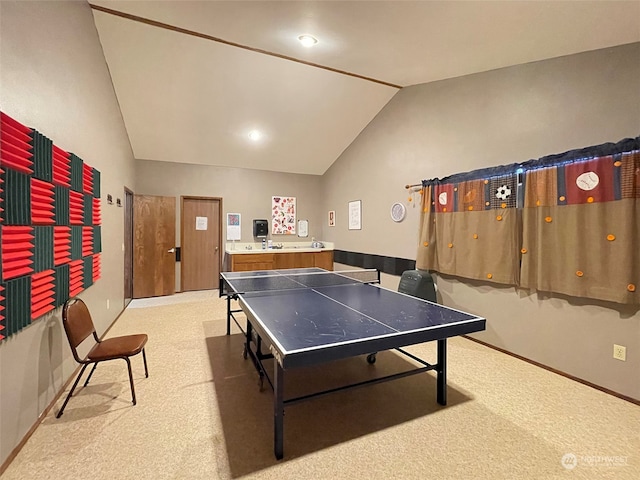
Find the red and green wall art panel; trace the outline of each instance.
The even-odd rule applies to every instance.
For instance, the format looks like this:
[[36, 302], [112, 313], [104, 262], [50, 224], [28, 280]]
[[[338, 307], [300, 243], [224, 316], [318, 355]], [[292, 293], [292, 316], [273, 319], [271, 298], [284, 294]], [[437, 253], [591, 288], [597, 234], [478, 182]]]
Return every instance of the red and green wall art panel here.
[[0, 341], [6, 340], [39, 318], [60, 306], [69, 298], [85, 290], [100, 278], [101, 227], [100, 172], [87, 164], [79, 157], [57, 146], [43, 134], [0, 112]]

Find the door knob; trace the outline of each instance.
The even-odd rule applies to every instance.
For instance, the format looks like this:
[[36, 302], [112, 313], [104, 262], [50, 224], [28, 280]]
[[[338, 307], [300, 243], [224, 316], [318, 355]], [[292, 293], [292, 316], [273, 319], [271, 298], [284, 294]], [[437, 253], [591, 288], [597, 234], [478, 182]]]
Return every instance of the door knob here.
[[166, 252], [171, 253], [175, 253], [175, 247], [170, 249]]
[[216, 253], [217, 252], [219, 248], [217, 245], [215, 248]]

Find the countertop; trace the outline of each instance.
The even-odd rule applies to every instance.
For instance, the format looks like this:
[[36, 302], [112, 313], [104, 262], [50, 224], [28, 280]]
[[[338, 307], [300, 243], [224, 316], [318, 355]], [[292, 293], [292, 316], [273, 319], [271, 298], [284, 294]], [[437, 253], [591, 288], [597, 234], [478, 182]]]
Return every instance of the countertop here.
[[225, 248], [225, 253], [232, 255], [239, 254], [278, 253], [315, 252], [332, 251], [334, 248], [333, 243], [329, 242], [320, 242], [324, 244], [324, 248], [311, 248], [311, 242], [274, 242], [274, 246], [279, 248], [281, 244], [283, 248], [262, 249], [262, 244], [257, 242], [243, 243], [238, 242], [234, 244], [230, 242], [227, 242]]

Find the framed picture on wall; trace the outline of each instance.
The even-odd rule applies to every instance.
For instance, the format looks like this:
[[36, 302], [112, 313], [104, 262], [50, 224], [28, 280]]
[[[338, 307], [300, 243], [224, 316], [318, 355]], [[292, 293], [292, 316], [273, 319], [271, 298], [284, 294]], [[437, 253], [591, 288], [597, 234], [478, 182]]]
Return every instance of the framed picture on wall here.
[[335, 211], [329, 211], [328, 214], [328, 224], [330, 227], [334, 227], [335, 225]]
[[355, 201], [350, 201], [348, 205], [349, 230], [361, 230], [361, 200], [357, 200]]
[[232, 241], [241, 239], [241, 213], [227, 213], [227, 240]]
[[272, 235], [296, 235], [296, 197], [278, 196], [272, 196]]

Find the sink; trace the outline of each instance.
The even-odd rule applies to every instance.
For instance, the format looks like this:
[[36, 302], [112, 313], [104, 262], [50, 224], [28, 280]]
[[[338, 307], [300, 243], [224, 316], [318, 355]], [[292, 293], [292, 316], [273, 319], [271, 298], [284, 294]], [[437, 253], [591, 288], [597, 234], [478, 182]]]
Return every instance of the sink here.
[[277, 246], [275, 245], [271, 248], [276, 249], [281, 249], [285, 250], [296, 249], [319, 249], [324, 248], [324, 244], [321, 242], [312, 242], [311, 244], [302, 246], [298, 245], [294, 245], [290, 246], [286, 245], [279, 245]]

